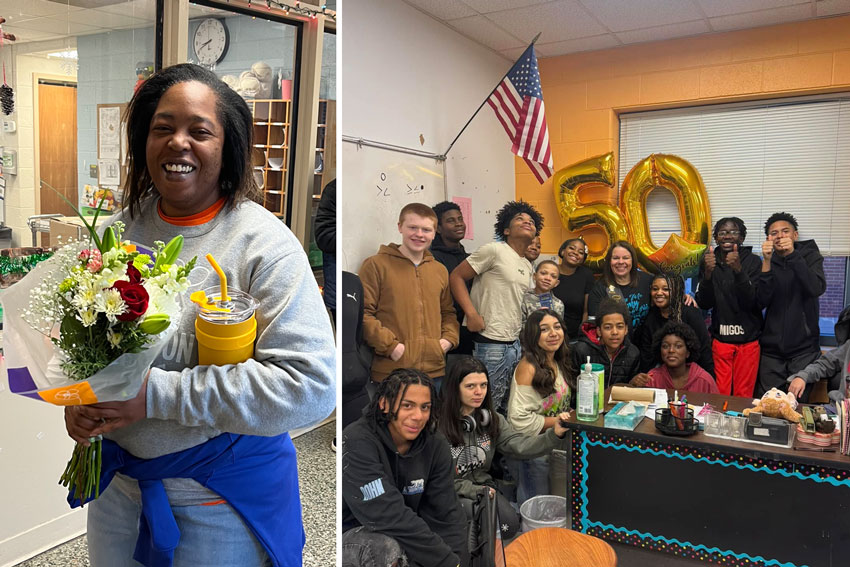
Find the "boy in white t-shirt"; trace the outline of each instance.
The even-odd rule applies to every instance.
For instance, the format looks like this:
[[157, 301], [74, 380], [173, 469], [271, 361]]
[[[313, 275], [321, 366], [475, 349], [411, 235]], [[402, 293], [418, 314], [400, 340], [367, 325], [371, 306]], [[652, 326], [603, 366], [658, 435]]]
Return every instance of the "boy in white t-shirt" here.
[[[473, 355], [487, 366], [492, 388], [493, 406], [504, 413], [502, 401], [507, 399], [507, 392], [513, 372], [521, 354], [518, 338], [522, 323], [521, 305], [523, 295], [529, 286], [532, 266], [525, 256], [526, 250], [543, 227], [543, 218], [534, 207], [523, 201], [510, 201], [498, 211], [495, 226], [496, 241], [482, 246], [454, 269], [450, 277], [451, 293], [466, 315], [464, 324], [473, 335]], [[471, 291], [467, 291], [466, 282], [474, 278]]]

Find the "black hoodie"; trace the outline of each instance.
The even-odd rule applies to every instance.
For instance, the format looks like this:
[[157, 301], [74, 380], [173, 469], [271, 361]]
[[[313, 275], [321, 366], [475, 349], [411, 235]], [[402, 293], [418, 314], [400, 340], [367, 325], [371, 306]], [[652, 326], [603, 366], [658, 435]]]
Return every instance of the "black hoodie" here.
[[446, 246], [440, 234], [436, 234], [430, 246], [430, 250], [435, 259], [444, 265], [449, 273], [467, 258], [469, 255], [465, 250], [462, 244], [458, 244], [458, 248], [450, 248]]
[[751, 342], [759, 338], [763, 325], [763, 318], [761, 310], [756, 299], [756, 286], [761, 268], [761, 261], [759, 257], [752, 254], [752, 246], [739, 246], [739, 255], [742, 268], [740, 272], [735, 272], [723, 261], [724, 253], [720, 247], [715, 248], [717, 263], [710, 280], [705, 280], [705, 264], [702, 260], [699, 267], [699, 284], [694, 297], [701, 309], [711, 310], [711, 324], [710, 329], [712, 337], [723, 343], [740, 344]]
[[[445, 245], [440, 234], [437, 233], [430, 247], [431, 253], [437, 261], [444, 265], [450, 275], [453, 270], [469, 256], [461, 243], [457, 248], [450, 248]], [[458, 303], [454, 301], [455, 308], [458, 318], [459, 323], [462, 325], [465, 314], [463, 310]], [[466, 283], [468, 290], [471, 289], [472, 280]]]
[[826, 280], [823, 268], [823, 258], [814, 240], [794, 242], [794, 252], [784, 257], [777, 253], [772, 254], [769, 272], [760, 272], [757, 285], [757, 297], [760, 307], [766, 309], [764, 327], [760, 340], [762, 352], [777, 358], [788, 359], [802, 354], [819, 351], [819, 296], [826, 291]]
[[597, 327], [590, 323], [586, 323], [581, 326], [579, 339], [573, 346], [573, 361], [577, 371], [581, 371], [589, 355], [591, 363], [602, 364], [605, 368], [605, 387], [620, 383], [628, 383], [635, 375], [639, 373], [640, 355], [639, 349], [629, 341], [628, 335], [612, 360], [608, 356], [607, 349], [601, 342], [597, 334]]
[[453, 462], [448, 442], [442, 434], [422, 431], [405, 455], [399, 454], [385, 423], [377, 423], [371, 416], [365, 415], [344, 429], [342, 440], [342, 521], [343, 531], [362, 525], [375, 532], [394, 538], [414, 565], [425, 567], [455, 567], [468, 561], [466, 546], [466, 518], [455, 491]]
[[[669, 320], [663, 316], [660, 309], [653, 304], [639, 332], [635, 343], [639, 348], [641, 361], [640, 372], [647, 372], [661, 363], [660, 352], [655, 351], [652, 347], [655, 333], [662, 329]], [[694, 307], [682, 305], [682, 322], [690, 327], [694, 332], [700, 346], [699, 353], [692, 353], [693, 361], [714, 377], [715, 371], [710, 339], [706, 328], [705, 321], [700, 310]]]

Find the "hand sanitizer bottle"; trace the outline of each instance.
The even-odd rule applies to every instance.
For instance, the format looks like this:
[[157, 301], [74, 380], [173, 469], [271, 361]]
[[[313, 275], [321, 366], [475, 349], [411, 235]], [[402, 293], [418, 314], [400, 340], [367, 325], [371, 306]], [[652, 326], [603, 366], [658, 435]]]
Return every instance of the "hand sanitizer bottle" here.
[[598, 404], [599, 389], [597, 376], [592, 371], [592, 365], [590, 361], [590, 357], [587, 357], [587, 362], [583, 366], [583, 370], [578, 378], [578, 387], [577, 418], [582, 421], [595, 421], [598, 417], [599, 413]]

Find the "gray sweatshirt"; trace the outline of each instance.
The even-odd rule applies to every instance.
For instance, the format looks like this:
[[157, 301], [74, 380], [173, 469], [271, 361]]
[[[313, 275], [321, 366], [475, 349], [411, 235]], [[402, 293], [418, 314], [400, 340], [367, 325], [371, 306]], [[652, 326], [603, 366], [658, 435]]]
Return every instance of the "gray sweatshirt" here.
[[[335, 347], [329, 319], [302, 245], [282, 222], [256, 203], [243, 201], [236, 210], [222, 209], [214, 219], [202, 225], [182, 227], [169, 224], [158, 216], [155, 198], [143, 202], [141, 214], [132, 219], [123, 212], [109, 220], [121, 219], [127, 226], [123, 239], [151, 246], [156, 239], [166, 242], [180, 233], [185, 237], [181, 260], [198, 255], [198, 266], [207, 267], [210, 272], [202, 287], [218, 285], [218, 277], [203, 256], [211, 252], [227, 276], [228, 286], [249, 293], [259, 302], [254, 359], [233, 366], [199, 366], [194, 324], [197, 308], [188, 302], [178, 330], [153, 365], [147, 385], [147, 418], [107, 435], [124, 449], [141, 458], [152, 458], [193, 447], [225, 432], [253, 435], [272, 436], [314, 423], [330, 414], [335, 404]], [[190, 488], [192, 480], [169, 480], [165, 487]]]

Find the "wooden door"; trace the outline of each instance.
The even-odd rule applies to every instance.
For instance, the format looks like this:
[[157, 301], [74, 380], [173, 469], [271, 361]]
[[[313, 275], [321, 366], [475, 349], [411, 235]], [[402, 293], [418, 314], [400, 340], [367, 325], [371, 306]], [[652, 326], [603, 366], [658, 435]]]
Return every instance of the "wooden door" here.
[[[63, 84], [39, 79], [38, 91], [39, 137], [39, 178], [60, 192], [72, 203], [78, 205], [77, 174], [77, 92], [76, 85], [69, 83]], [[51, 189], [41, 186], [39, 214], [59, 213], [68, 216], [76, 215], [71, 207], [66, 203]]]

